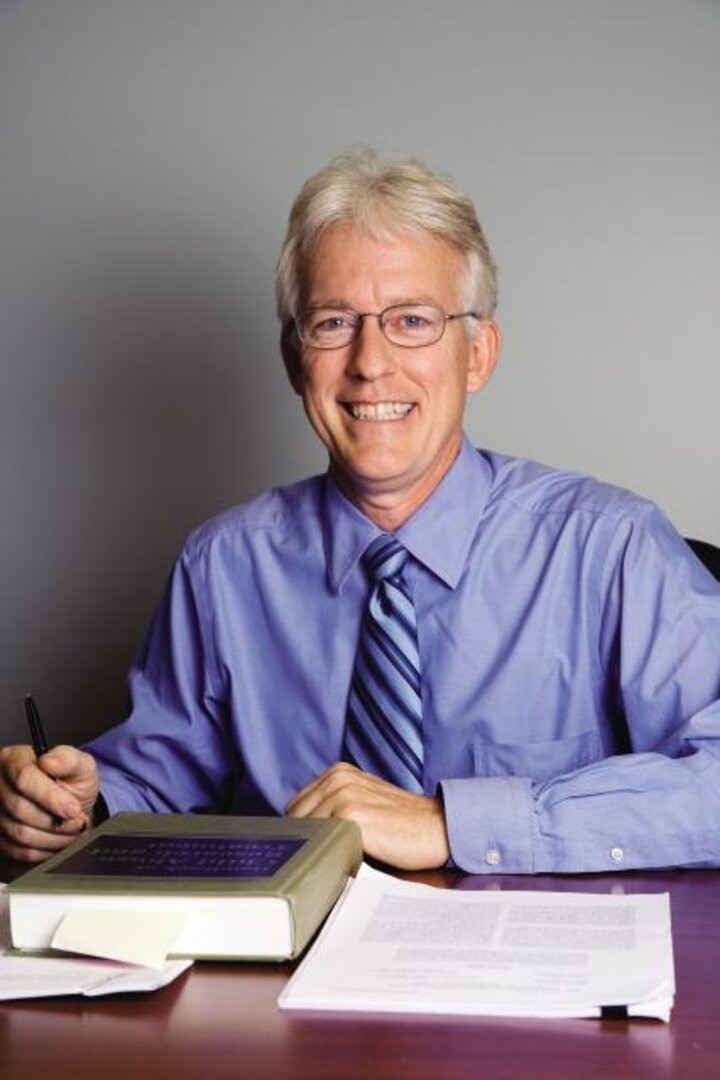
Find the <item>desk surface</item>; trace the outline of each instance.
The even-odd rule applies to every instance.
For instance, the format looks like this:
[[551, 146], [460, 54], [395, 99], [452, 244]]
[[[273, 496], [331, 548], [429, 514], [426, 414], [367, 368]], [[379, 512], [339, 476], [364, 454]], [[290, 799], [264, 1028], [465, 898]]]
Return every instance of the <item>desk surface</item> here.
[[558, 1075], [593, 1080], [651, 1077], [655, 1080], [719, 1080], [720, 1064], [720, 872], [686, 872], [555, 877], [474, 878], [442, 871], [416, 877], [449, 888], [485, 888], [490, 884], [507, 888], [606, 892], [621, 885], [629, 892], [671, 892], [677, 987], [676, 1001], [670, 1025], [652, 1021], [530, 1020], [286, 1014], [277, 1009], [276, 998], [291, 969], [289, 965], [197, 964], [174, 984], [152, 994], [90, 1000], [64, 999], [0, 1004], [0, 1075], [3, 1080], [27, 1080], [49, 1074], [56, 1080], [126, 1080], [127, 1076], [203, 1080], [238, 1076], [244, 1080], [383, 1080], [407, 1076], [415, 1080], [477, 1080], [478, 1075], [497, 1080], [557, 1080]]

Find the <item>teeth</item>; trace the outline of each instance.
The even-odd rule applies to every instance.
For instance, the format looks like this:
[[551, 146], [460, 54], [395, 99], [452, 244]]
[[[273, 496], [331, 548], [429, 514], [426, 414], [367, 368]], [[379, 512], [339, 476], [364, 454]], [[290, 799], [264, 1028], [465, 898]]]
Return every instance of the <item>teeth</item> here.
[[401, 418], [407, 415], [414, 406], [409, 403], [382, 402], [375, 405], [359, 404], [349, 404], [349, 410], [354, 418], [362, 420], [392, 420]]

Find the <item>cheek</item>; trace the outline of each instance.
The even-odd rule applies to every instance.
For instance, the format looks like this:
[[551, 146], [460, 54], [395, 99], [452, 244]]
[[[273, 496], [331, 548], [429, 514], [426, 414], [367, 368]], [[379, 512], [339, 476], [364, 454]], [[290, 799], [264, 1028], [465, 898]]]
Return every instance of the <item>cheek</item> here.
[[440, 412], [454, 412], [463, 408], [467, 392], [467, 380], [465, 371], [452, 366], [452, 361], [449, 366], [443, 369], [434, 368], [420, 383], [430, 406]]
[[322, 434], [322, 431], [332, 425], [335, 402], [335, 396], [331, 382], [325, 376], [317, 377], [318, 373], [307, 372], [303, 384], [302, 397], [305, 413], [318, 434]]
[[338, 381], [339, 375], [332, 363], [317, 361], [313, 363], [306, 363], [303, 368], [303, 386], [306, 394], [318, 400], [333, 394]]
[[321, 400], [325, 394], [324, 383], [326, 381], [319, 377], [317, 370], [311, 368], [304, 370], [303, 375], [301, 393], [307, 409], [312, 406], [312, 404]]

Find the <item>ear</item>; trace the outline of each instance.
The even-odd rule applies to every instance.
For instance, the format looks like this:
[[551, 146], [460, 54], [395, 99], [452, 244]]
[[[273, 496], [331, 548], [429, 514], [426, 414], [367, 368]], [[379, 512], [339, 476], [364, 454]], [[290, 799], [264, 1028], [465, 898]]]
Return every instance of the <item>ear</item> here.
[[470, 344], [470, 356], [467, 377], [467, 394], [474, 393], [482, 389], [489, 380], [495, 368], [501, 347], [501, 334], [499, 326], [489, 317], [478, 322], [475, 334]]
[[294, 391], [300, 396], [303, 392], [303, 381], [302, 364], [297, 335], [293, 322], [288, 322], [283, 325], [281, 336], [281, 351], [287, 375]]

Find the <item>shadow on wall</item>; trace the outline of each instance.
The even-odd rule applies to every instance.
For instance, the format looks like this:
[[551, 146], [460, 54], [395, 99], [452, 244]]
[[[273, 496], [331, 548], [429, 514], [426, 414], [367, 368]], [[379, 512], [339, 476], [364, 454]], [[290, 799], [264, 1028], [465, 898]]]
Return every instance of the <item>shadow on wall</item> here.
[[271, 309], [266, 313], [235, 291], [233, 267], [209, 268], [187, 260], [144, 257], [138, 264], [112, 265], [90, 276], [75, 275], [48, 324], [52, 329], [34, 405], [38, 430], [44, 433], [32, 459], [22, 463], [26, 474], [18, 497], [27, 503], [14, 515], [28, 531], [18, 538], [31, 596], [19, 581], [14, 598], [14, 663], [7, 693], [17, 700], [30, 687], [46, 705], [57, 739], [78, 741], [104, 729], [125, 714], [124, 677], [176, 553], [187, 531], [201, 520], [273, 482], [275, 448], [270, 410], [277, 411], [276, 381], [286, 395]]

